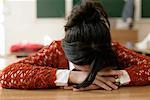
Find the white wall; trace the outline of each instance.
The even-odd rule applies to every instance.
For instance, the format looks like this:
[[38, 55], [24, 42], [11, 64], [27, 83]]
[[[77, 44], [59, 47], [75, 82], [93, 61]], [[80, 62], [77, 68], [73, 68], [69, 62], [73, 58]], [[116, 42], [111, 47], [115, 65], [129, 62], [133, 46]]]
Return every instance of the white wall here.
[[27, 40], [30, 42], [35, 42], [42, 43], [43, 41], [43, 37], [44, 35], [48, 35], [53, 39], [59, 39], [63, 37], [64, 33], [64, 26], [65, 22], [64, 18], [55, 18], [49, 19], [51, 18], [45, 19], [40, 19], [36, 18], [36, 0], [7, 0], [5, 3], [6, 10], [5, 13], [5, 23], [6, 41], [6, 47], [7, 53], [9, 53], [9, 49], [11, 45], [19, 42], [23, 40]]
[[0, 0], [0, 55], [5, 55], [5, 37], [4, 24], [4, 15], [3, 11], [4, 9], [3, 0]]

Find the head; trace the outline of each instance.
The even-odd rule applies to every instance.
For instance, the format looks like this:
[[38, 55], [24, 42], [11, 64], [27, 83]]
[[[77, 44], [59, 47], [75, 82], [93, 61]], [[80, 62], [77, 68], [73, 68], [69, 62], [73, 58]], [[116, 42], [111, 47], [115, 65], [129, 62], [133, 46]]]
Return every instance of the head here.
[[69, 60], [73, 63], [78, 66], [78, 69], [80, 66], [84, 67], [88, 65], [90, 66], [89, 70], [89, 74], [85, 81], [83, 83], [76, 85], [76, 88], [86, 87], [90, 85], [93, 81], [94, 80], [97, 73], [99, 71], [104, 68], [105, 68], [106, 63], [108, 65], [115, 66], [115, 54], [112, 49], [111, 42], [110, 29], [110, 25], [108, 19], [108, 17], [101, 4], [98, 2], [94, 0], [82, 0], [81, 4], [79, 5], [77, 5], [73, 8], [71, 13], [69, 17], [68, 18], [67, 24], [65, 26], [65, 36], [62, 42], [62, 46], [68, 59]]

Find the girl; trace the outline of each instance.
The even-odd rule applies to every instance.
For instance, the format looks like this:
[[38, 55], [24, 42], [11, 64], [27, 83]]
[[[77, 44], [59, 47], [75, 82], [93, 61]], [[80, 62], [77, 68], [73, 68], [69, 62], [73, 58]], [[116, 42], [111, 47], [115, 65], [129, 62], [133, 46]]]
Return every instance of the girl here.
[[74, 7], [71, 13], [65, 26], [65, 38], [61, 41], [53, 41], [50, 45], [45, 47], [38, 52], [29, 56], [22, 60], [12, 64], [8, 66], [2, 71], [0, 81], [1, 79], [1, 86], [4, 88], [34, 89], [47, 88], [55, 88], [59, 86], [64, 86], [73, 85], [73, 90], [77, 91], [80, 90], [87, 90], [98, 89], [102, 88], [107, 90], [118, 89], [118, 83], [129, 86], [134, 85], [134, 86], [141, 85], [150, 85], [150, 58], [136, 53], [128, 49], [116, 42], [112, 42], [110, 32], [110, 26], [107, 15], [104, 10], [100, 3], [93, 0], [84, 0], [81, 4]]

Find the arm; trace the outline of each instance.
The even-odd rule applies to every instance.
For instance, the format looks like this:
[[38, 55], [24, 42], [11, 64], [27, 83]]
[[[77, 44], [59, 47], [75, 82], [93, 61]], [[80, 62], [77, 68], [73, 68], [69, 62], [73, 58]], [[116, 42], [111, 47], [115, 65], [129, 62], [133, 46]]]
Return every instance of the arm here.
[[121, 66], [121, 68], [126, 70], [129, 75], [131, 81], [126, 85], [145, 85], [150, 84], [150, 57], [147, 57], [140, 54], [134, 52], [124, 47], [117, 43], [116, 42], [113, 46], [115, 49], [116, 54], [117, 52], [118, 62], [119, 66]]
[[28, 89], [47, 88], [52, 88], [56, 87], [55, 83], [56, 77], [56, 72], [57, 72], [56, 68], [68, 68], [68, 62], [65, 58], [61, 45], [60, 41], [54, 41], [53, 43], [36, 53], [32, 55], [31, 55], [23, 60], [19, 61], [8, 66], [2, 71], [1, 76], [1, 86], [5, 88], [19, 88]]
[[143, 85], [149, 85], [150, 83], [150, 64], [148, 65], [140, 64], [142, 65], [134, 65], [125, 69], [129, 75], [131, 80], [129, 83], [130, 84], [126, 84], [129, 86], [134, 85], [134, 86]]
[[41, 66], [46, 66], [55, 68], [64, 69], [68, 69], [68, 61], [65, 57], [64, 51], [63, 50], [61, 46], [61, 41], [53, 41], [51, 44], [45, 47], [36, 53], [33, 54], [25, 58], [25, 59], [18, 62], [19, 63], [34, 65], [40, 66], [43, 67]]

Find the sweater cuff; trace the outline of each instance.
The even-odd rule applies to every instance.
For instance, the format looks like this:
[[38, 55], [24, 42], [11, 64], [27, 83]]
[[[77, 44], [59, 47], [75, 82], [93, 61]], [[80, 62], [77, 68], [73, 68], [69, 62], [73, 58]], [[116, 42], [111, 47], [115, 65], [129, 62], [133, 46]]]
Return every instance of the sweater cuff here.
[[55, 82], [56, 86], [67, 86], [68, 84], [69, 77], [70, 73], [71, 70], [57, 70], [56, 75], [56, 81]]
[[131, 80], [129, 74], [128, 75], [127, 71], [123, 70], [121, 70], [123, 74], [122, 76], [121, 76], [117, 79], [120, 83], [120, 85], [124, 85], [128, 84]]

